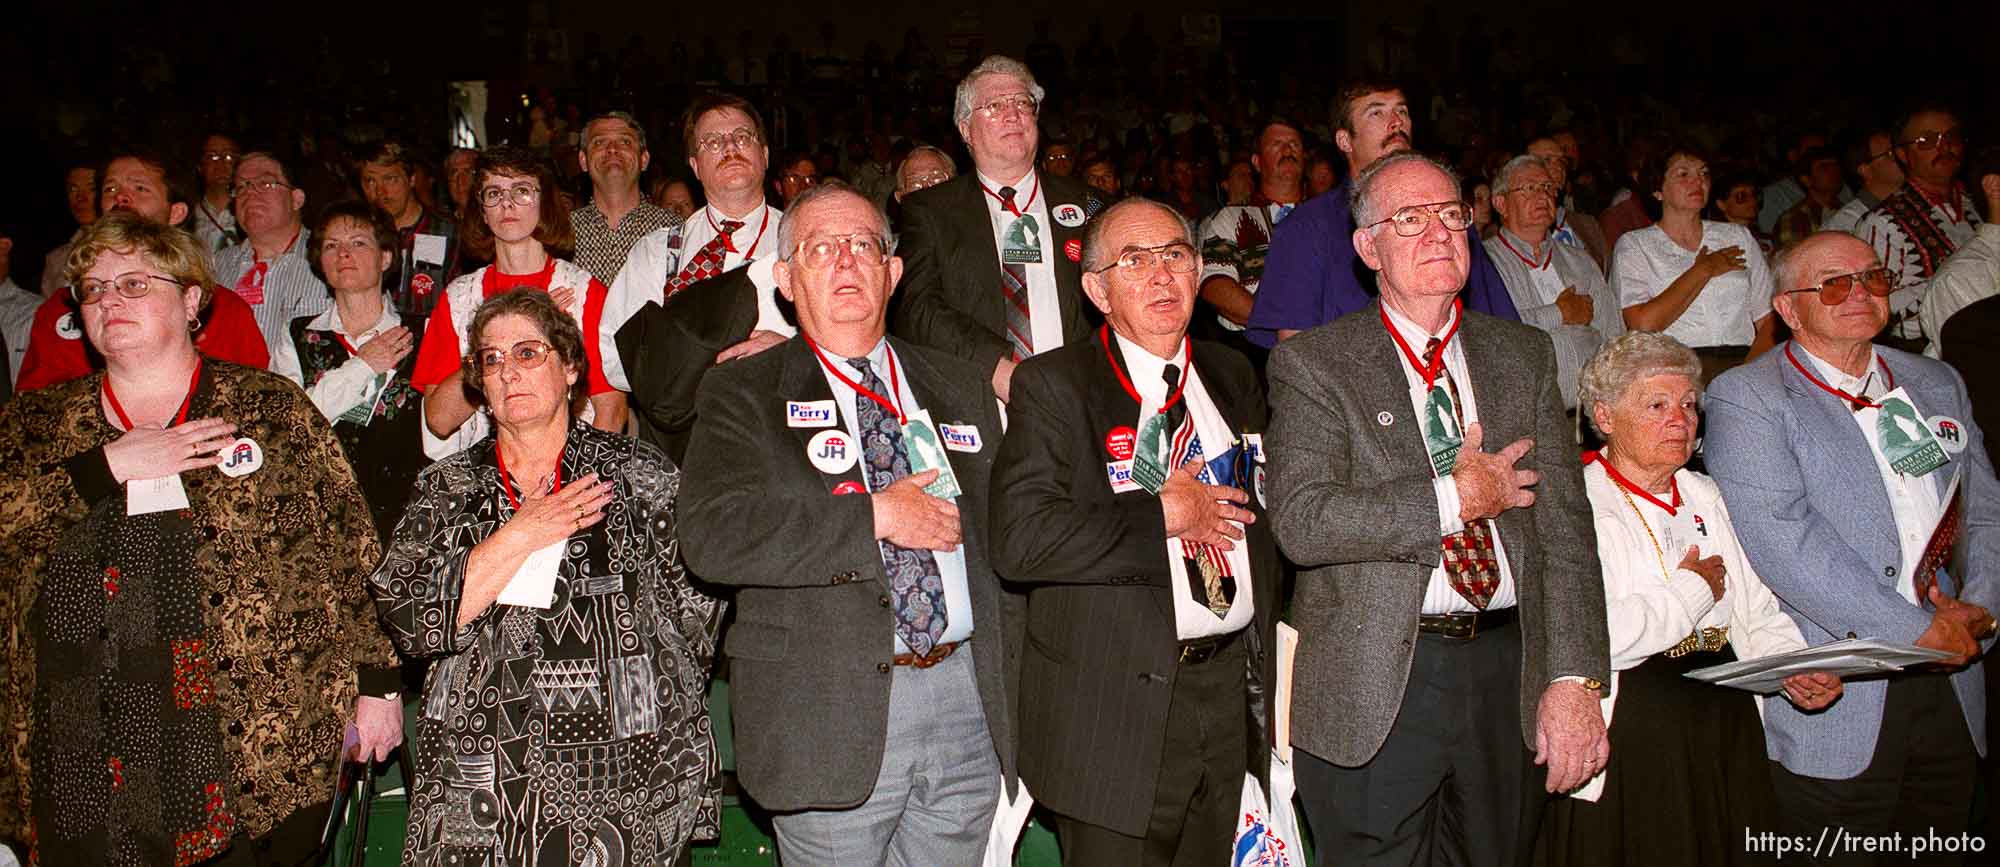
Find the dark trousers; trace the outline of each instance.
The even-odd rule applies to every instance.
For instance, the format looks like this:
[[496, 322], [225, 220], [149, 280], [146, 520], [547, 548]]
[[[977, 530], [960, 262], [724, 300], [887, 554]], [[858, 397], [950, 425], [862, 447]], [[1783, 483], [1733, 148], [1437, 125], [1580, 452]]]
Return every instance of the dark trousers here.
[[1521, 648], [1518, 624], [1510, 624], [1465, 640], [1420, 633], [1399, 714], [1382, 749], [1366, 765], [1344, 768], [1302, 751], [1294, 751], [1298, 790], [1313, 837], [1319, 865], [1507, 865], [1521, 862], [1533, 840], [1545, 799], [1540, 789], [1544, 775], [1522, 742], [1519, 705]]
[[223, 855], [207, 863], [203, 867], [298, 867], [320, 863], [315, 857], [331, 803], [322, 803], [295, 811], [269, 832], [257, 837], [239, 837]]
[[[1947, 674], [1927, 674], [1893, 679], [1888, 687], [1881, 730], [1871, 763], [1859, 776], [1841, 781], [1796, 775], [1774, 761], [1771, 765], [1781, 832], [1822, 850], [1814, 863], [1846, 865], [1913, 864], [1908, 843], [1892, 853], [1856, 851], [1846, 841], [1898, 833], [1907, 841], [1913, 836], [1956, 838], [1966, 833], [1979, 760], [1965, 722], [1962, 707]], [[1951, 852], [1932, 852], [1914, 860], [1922, 864], [1959, 864], [1964, 858]]]
[[1246, 645], [1240, 636], [1232, 645], [1203, 663], [1180, 665], [1176, 671], [1166, 723], [1161, 766], [1154, 791], [1149, 823], [1144, 837], [1136, 837], [1057, 814], [1055, 825], [1065, 867], [1133, 867], [1207, 867], [1228, 863], [1247, 768]]

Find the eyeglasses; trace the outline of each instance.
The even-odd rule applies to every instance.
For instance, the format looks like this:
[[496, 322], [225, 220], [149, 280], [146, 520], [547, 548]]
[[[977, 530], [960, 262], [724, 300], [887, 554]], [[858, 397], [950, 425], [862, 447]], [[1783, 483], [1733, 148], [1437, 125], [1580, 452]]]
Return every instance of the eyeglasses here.
[[1870, 295], [1877, 297], [1889, 297], [1898, 287], [1897, 275], [1885, 268], [1878, 267], [1862, 271], [1830, 277], [1817, 285], [1788, 291], [1784, 294], [1817, 292], [1821, 303], [1827, 306], [1836, 306], [1844, 302], [1858, 282]]
[[1385, 223], [1393, 224], [1396, 234], [1405, 237], [1414, 237], [1427, 232], [1433, 213], [1447, 230], [1457, 232], [1466, 230], [1472, 219], [1472, 207], [1463, 201], [1447, 201], [1402, 207], [1387, 218], [1374, 222], [1362, 228], [1370, 230]]
[[819, 270], [835, 263], [840, 252], [844, 250], [859, 264], [870, 266], [880, 266], [887, 261], [889, 254], [888, 244], [878, 235], [861, 233], [847, 235], [819, 237], [803, 241], [795, 247], [794, 256], [808, 269]]
[[488, 187], [480, 191], [479, 199], [483, 206], [489, 208], [499, 207], [507, 200], [518, 206], [528, 206], [537, 202], [541, 191], [539, 186], [524, 184], [507, 187]]
[[1536, 182], [1538, 183], [1525, 184], [1512, 187], [1505, 192], [1509, 194], [1516, 193], [1534, 193], [1546, 195], [1553, 198], [1557, 195], [1560, 189], [1557, 185], [1551, 182]]
[[204, 153], [202, 156], [203, 161], [209, 163], [234, 163], [239, 159], [239, 155], [232, 153]]
[[116, 291], [121, 297], [134, 300], [142, 298], [153, 291], [155, 280], [177, 286], [185, 286], [182, 282], [166, 276], [141, 272], [131, 272], [116, 277], [109, 281], [85, 281], [71, 288], [71, 297], [80, 305], [97, 304], [107, 292]]
[[941, 171], [932, 171], [908, 179], [909, 191], [913, 192], [931, 187], [951, 179], [951, 174]]
[[1907, 140], [1904, 144], [1925, 152], [1933, 151], [1946, 144], [1963, 147], [1964, 137], [1960, 129], [1953, 128], [1946, 130], [1932, 132]]
[[1039, 102], [1032, 97], [1024, 94], [1003, 97], [972, 108], [984, 118], [991, 119], [1006, 116], [1016, 112], [1029, 116], [1037, 115]]
[[1044, 158], [1045, 161], [1053, 163], [1060, 162], [1071, 162], [1074, 156], [1068, 153], [1056, 152], [1047, 154]]
[[240, 197], [252, 192], [268, 192], [283, 189], [289, 189], [290, 185], [282, 181], [276, 180], [241, 181], [233, 189], [233, 195]]
[[485, 348], [478, 351], [472, 359], [475, 372], [481, 377], [499, 374], [505, 366], [511, 363], [519, 370], [531, 370], [539, 367], [555, 355], [551, 344], [538, 340], [529, 340], [516, 343], [508, 349]]
[[714, 134], [700, 138], [696, 143], [697, 149], [713, 156], [731, 149], [746, 150], [761, 141], [757, 133], [747, 128], [740, 127], [726, 134]]
[[818, 182], [818, 177], [814, 175], [806, 175], [788, 172], [781, 176], [781, 181], [785, 183], [797, 184], [803, 186], [809, 187], [814, 185]]
[[1100, 274], [1115, 268], [1127, 279], [1139, 279], [1151, 274], [1156, 266], [1164, 265], [1169, 272], [1180, 274], [1189, 273], [1195, 270], [1198, 264], [1198, 256], [1191, 246], [1181, 241], [1150, 248], [1128, 248], [1111, 264], [1090, 272]]

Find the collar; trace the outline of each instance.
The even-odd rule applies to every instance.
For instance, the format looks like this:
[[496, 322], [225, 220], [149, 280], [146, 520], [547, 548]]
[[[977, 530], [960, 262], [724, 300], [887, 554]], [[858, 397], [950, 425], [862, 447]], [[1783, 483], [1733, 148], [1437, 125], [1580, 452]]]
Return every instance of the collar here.
[[[1001, 182], [979, 171], [975, 170], [976, 179], [987, 188], [997, 192], [1004, 186], [1012, 186], [1017, 192], [1017, 196], [1025, 195], [1028, 190], [1035, 188], [1038, 182], [1038, 169], [1030, 168], [1029, 172], [1016, 181], [1011, 183]], [[1036, 203], [1028, 203], [1031, 207], [1045, 199], [1046, 191], [1043, 196], [1037, 196]], [[994, 207], [1000, 207], [999, 202], [989, 199]]]
[[[1559, 209], [1557, 222], [1552, 225], [1542, 244], [1536, 245], [1526, 241], [1503, 225], [1499, 231], [1504, 243], [1519, 254], [1531, 259], [1552, 264], [1555, 243], [1554, 231], [1562, 225]], [[1544, 254], [1548, 254], [1548, 258], [1544, 261]]]
[[1851, 394], [1875, 400], [1880, 394], [1867, 394], [1862, 387], [1865, 382], [1872, 387], [1875, 383], [1887, 384], [1881, 370], [1879, 353], [1871, 349], [1870, 361], [1867, 369], [1861, 378], [1851, 377], [1831, 363], [1820, 358], [1795, 340], [1789, 344], [1798, 356], [1802, 356], [1815, 368], [1815, 372], [1829, 385]]
[[[1431, 339], [1442, 339], [1444, 335], [1452, 333], [1457, 319], [1460, 314], [1458, 305], [1453, 307], [1454, 315], [1435, 333], [1428, 332], [1406, 317], [1392, 305], [1382, 301], [1380, 305], [1391, 323], [1409, 344], [1411, 349], [1420, 355]], [[1452, 342], [1457, 342], [1458, 338], [1455, 334]]]
[[259, 257], [252, 242], [246, 237], [242, 244], [250, 254], [253, 265], [259, 262], [275, 262], [293, 255], [303, 255], [299, 252], [309, 244], [309, 232], [300, 224], [288, 245], [276, 255], [269, 260], [265, 260]]
[[[359, 336], [345, 330], [336, 305], [329, 301], [329, 307], [324, 311], [313, 318], [306, 326], [306, 330], [323, 331], [330, 331], [350, 339]], [[401, 325], [401, 319], [391, 298], [384, 292], [382, 313], [377, 322], [361, 334], [379, 333]]]
[[1187, 349], [1188, 343], [1185, 339], [1178, 341], [1174, 355], [1164, 360], [1113, 330], [1112, 334], [1133, 384], [1148, 404], [1157, 405], [1166, 401], [1168, 394], [1167, 385], [1163, 377], [1165, 366], [1170, 363], [1178, 366], [1185, 376], [1188, 369]]
[[[761, 221], [761, 214], [771, 211], [768, 200], [760, 202], [759, 206], [739, 220], [743, 225], [738, 227], [732, 235], [748, 230], [754, 231]], [[739, 218], [725, 216], [711, 204], [705, 204], [703, 208], [707, 218], [718, 228], [727, 220], [735, 220]], [[595, 207], [594, 202], [591, 207]]]

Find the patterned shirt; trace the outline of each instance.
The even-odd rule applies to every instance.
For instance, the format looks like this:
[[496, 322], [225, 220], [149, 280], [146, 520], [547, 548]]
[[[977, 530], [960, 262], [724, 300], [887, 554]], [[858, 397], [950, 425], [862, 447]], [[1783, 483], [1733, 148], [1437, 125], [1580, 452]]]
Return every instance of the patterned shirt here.
[[1969, 194], [1955, 183], [1946, 202], [1937, 202], [1907, 181], [1902, 189], [1884, 199], [1862, 219], [1852, 232], [1872, 246], [1886, 268], [1898, 276], [1898, 288], [1889, 298], [1892, 317], [1888, 330], [1892, 336], [1909, 340], [1925, 339], [1918, 316], [1931, 278], [1949, 255], [1971, 240], [1982, 222]]
[[639, 204], [627, 213], [616, 228], [610, 226], [606, 217], [595, 202], [576, 209], [570, 215], [576, 246], [574, 261], [607, 287], [614, 283], [634, 245], [653, 231], [681, 223], [678, 216], [642, 199]]
[[[1200, 239], [1203, 267], [1200, 277], [1202, 282], [1214, 277], [1227, 277], [1236, 281], [1247, 292], [1254, 296], [1260, 283], [1274, 227], [1292, 211], [1296, 204], [1265, 203], [1223, 207], [1202, 222]], [[1219, 314], [1216, 319], [1226, 329], [1239, 332], [1243, 328]]]

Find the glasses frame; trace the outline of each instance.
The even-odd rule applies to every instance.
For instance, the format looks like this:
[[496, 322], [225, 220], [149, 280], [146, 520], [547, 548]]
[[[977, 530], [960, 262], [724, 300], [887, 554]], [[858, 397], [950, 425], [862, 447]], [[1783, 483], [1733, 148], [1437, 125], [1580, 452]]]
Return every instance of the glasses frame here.
[[698, 139], [695, 143], [696, 150], [714, 156], [733, 150], [747, 151], [752, 147], [762, 143], [761, 137], [753, 130], [747, 127], [738, 127], [726, 133], [714, 134]]
[[537, 204], [542, 193], [541, 187], [537, 184], [532, 186], [519, 185], [487, 187], [477, 191], [477, 198], [483, 208], [497, 208], [508, 202], [521, 207], [527, 207]]
[[[801, 240], [794, 245], [790, 260], [807, 269], [817, 271], [837, 264], [842, 250], [859, 264], [871, 267], [881, 267], [894, 255], [890, 242], [885, 236], [872, 233], [851, 233], [842, 235], [820, 236]], [[821, 241], [838, 242], [839, 250], [832, 251], [829, 258], [816, 263], [806, 249], [808, 243], [815, 243]], [[853, 245], [856, 238], [875, 241], [880, 252], [879, 257], [873, 262], [854, 251]]]
[[[1182, 274], [1193, 273], [1201, 268], [1199, 251], [1186, 241], [1175, 241], [1153, 247], [1127, 247], [1121, 250], [1118, 256], [1108, 265], [1087, 272], [1100, 275], [1115, 269], [1129, 279], [1139, 279], [1150, 273], [1154, 267], [1163, 267], [1171, 274]], [[1185, 249], [1188, 254], [1184, 260], [1190, 266], [1180, 270], [1161, 258], [1161, 254], [1176, 248]], [[1127, 260], [1136, 254], [1144, 254], [1147, 261], [1143, 263]]]
[[[476, 376], [482, 379], [502, 372], [509, 366], [515, 366], [517, 370], [526, 371], [540, 368], [557, 355], [552, 344], [542, 340], [535, 339], [519, 341], [503, 350], [483, 348], [476, 350], [465, 359], [467, 366], [471, 368]], [[489, 351], [501, 353], [501, 360], [489, 366], [482, 357]], [[520, 354], [524, 348], [535, 350], [534, 360], [523, 358]]]
[[[80, 306], [87, 306], [99, 303], [107, 292], [115, 291], [119, 296], [128, 300], [138, 300], [151, 294], [156, 288], [154, 281], [164, 282], [177, 287], [186, 287], [186, 283], [164, 275], [141, 271], [133, 271], [118, 275], [110, 281], [100, 281], [98, 285], [102, 287], [108, 286], [111, 288], [100, 288], [95, 291], [88, 291], [88, 284], [82, 282], [70, 288], [70, 298]], [[145, 290], [135, 293], [129, 292], [122, 283], [126, 278], [136, 276], [145, 280]]]
[[1030, 117], [1038, 117], [1040, 101], [1028, 94], [1022, 93], [996, 99], [973, 107], [973, 112], [986, 119], [991, 120], [1006, 116], [1002, 113], [1015, 109]]
[[[1823, 305], [1830, 307], [1838, 306], [1846, 301], [1857, 285], [1874, 297], [1887, 298], [1900, 288], [1898, 274], [1885, 267], [1878, 266], [1860, 271], [1832, 276], [1815, 285], [1786, 291], [1782, 294], [1795, 294], [1809, 292], [1818, 293], [1818, 298]], [[1868, 281], [1867, 276], [1881, 274], [1880, 284], [1883, 288], [1879, 291]]]
[[1961, 128], [1953, 127], [1949, 129], [1930, 132], [1901, 142], [1902, 146], [1913, 148], [1919, 151], [1928, 153], [1938, 150], [1946, 143], [1956, 144], [1962, 149], [1965, 144], [1965, 137]]
[[[1391, 224], [1395, 234], [1401, 237], [1418, 237], [1427, 232], [1432, 219], [1437, 219], [1448, 231], [1466, 232], [1473, 221], [1473, 207], [1470, 203], [1460, 200], [1445, 201], [1406, 206], [1397, 209], [1388, 216], [1361, 228], [1371, 231], [1382, 224]], [[1462, 209], [1464, 214], [1464, 224], [1454, 228], [1444, 219], [1440, 209], [1455, 205]], [[1406, 213], [1417, 213], [1423, 215], [1423, 220], [1415, 225], [1414, 231], [1404, 231], [1404, 225], [1396, 220]]]
[[233, 197], [240, 198], [249, 192], [268, 192], [283, 189], [291, 189], [293, 185], [279, 180], [259, 180], [257, 181], [243, 181], [232, 185], [230, 190]]

